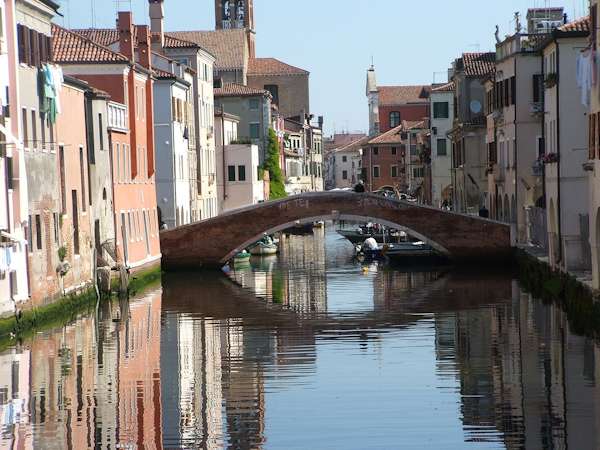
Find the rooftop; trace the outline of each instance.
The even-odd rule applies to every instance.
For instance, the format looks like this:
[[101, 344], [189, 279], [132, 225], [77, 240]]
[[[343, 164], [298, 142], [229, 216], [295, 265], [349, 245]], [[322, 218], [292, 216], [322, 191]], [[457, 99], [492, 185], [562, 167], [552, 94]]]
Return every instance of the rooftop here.
[[78, 63], [128, 63], [129, 61], [127, 57], [74, 32], [70, 31], [55, 24], [52, 24], [52, 31], [53, 57], [55, 62], [64, 64], [67, 63], [73, 64]]
[[454, 82], [450, 82], [445, 84], [439, 85], [432, 87], [432, 92], [451, 92], [455, 91], [456, 87]]
[[215, 67], [222, 70], [244, 69], [247, 56], [247, 41], [245, 29], [222, 29], [224, 30], [206, 31], [182, 31], [168, 32], [167, 34], [175, 38], [192, 42], [211, 53], [216, 58]]
[[249, 60], [248, 75], [308, 75], [309, 72], [300, 68], [288, 64], [274, 58], [257, 58]]
[[378, 135], [368, 141], [368, 145], [383, 144], [401, 144], [406, 139], [402, 139], [401, 134], [409, 130], [418, 129], [425, 127], [425, 121], [403, 121], [402, 124], [384, 133]]
[[476, 78], [483, 77], [492, 72], [495, 71], [496, 57], [496, 52], [487, 52], [485, 53], [464, 53], [460, 59], [458, 60], [463, 62], [459, 64], [462, 67], [457, 67], [457, 70], [464, 70], [465, 75], [468, 77], [474, 77]]
[[[86, 29], [75, 29], [70, 30], [100, 44], [106, 46], [111, 46], [119, 41], [119, 31], [115, 28], [105, 28], [103, 29], [90, 28]], [[195, 43], [175, 36], [169, 33], [165, 33], [165, 47], [170, 48], [196, 48], [199, 46]], [[134, 43], [137, 43], [137, 34], [138, 26], [134, 26], [134, 38], [133, 36]]]
[[413, 103], [428, 103], [431, 89], [431, 86], [427, 85], [416, 85], [412, 86], [379, 86], [378, 88], [380, 105], [397, 105]]
[[233, 83], [226, 83], [220, 88], [214, 88], [214, 97], [230, 97], [253, 96], [270, 96], [270, 94], [267, 90], [253, 88], [239, 84]]
[[586, 16], [566, 24], [558, 28], [559, 31], [564, 32], [574, 32], [589, 33], [591, 28], [590, 22], [590, 16]]

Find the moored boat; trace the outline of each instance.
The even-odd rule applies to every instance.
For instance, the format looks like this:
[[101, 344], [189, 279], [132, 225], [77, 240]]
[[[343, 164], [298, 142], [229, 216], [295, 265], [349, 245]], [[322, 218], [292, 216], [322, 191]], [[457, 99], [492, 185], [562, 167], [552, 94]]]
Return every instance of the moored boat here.
[[277, 254], [278, 250], [278, 246], [272, 243], [271, 244], [260, 241], [249, 249], [251, 255], [258, 256], [269, 256]]

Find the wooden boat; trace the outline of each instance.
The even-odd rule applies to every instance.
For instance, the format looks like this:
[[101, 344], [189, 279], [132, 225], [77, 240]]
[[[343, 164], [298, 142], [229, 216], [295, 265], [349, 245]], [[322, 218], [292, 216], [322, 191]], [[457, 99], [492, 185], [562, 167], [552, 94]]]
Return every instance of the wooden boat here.
[[388, 244], [380, 245], [374, 249], [368, 249], [364, 248], [360, 245], [356, 246], [356, 255], [365, 259], [376, 260], [386, 260], [393, 263], [404, 264], [411, 264], [427, 262], [442, 262], [445, 258], [437, 252], [430, 246], [423, 242], [407, 242], [403, 243]]
[[238, 264], [247, 262], [251, 259], [251, 254], [245, 250], [234, 256], [234, 264]]
[[367, 239], [373, 237], [378, 243], [391, 242], [398, 242], [406, 238], [406, 233], [393, 230], [384, 232], [378, 232], [370, 231], [362, 228], [359, 230], [339, 230], [336, 232], [354, 244], [358, 244], [362, 243]]
[[295, 226], [289, 228], [283, 231], [287, 234], [294, 235], [308, 235], [313, 233], [314, 224], [312, 223], [307, 223], [303, 224], [299, 222], [296, 222]]
[[253, 245], [249, 250], [250, 254], [256, 256], [269, 256], [274, 255], [278, 253], [278, 246], [271, 243], [266, 243], [261, 241]]

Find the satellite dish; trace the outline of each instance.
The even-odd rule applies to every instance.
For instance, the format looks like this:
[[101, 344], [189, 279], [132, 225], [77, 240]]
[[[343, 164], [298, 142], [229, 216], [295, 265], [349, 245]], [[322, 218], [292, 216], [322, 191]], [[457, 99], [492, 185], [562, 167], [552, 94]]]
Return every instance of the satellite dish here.
[[474, 100], [470, 102], [470, 111], [476, 114], [480, 113], [482, 111], [482, 107], [481, 102], [479, 102], [478, 100]]

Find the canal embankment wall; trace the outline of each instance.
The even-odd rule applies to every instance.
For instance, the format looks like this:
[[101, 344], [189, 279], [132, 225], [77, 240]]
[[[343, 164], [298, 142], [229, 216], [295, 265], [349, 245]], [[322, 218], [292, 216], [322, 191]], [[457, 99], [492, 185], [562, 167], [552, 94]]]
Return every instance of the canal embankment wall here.
[[62, 326], [75, 321], [80, 315], [94, 311], [100, 301], [113, 301], [123, 295], [134, 296], [155, 285], [160, 282], [162, 274], [160, 265], [154, 265], [129, 274], [126, 293], [122, 292], [120, 280], [115, 278], [111, 283], [111, 288], [109, 293], [100, 296], [94, 285], [88, 285], [44, 305], [23, 310], [19, 310], [16, 314], [0, 319], [0, 350], [19, 341], [31, 336], [37, 332]]
[[518, 248], [515, 252], [518, 269], [519, 281], [523, 289], [529, 292], [535, 297], [544, 302], [557, 304], [565, 311], [573, 331], [578, 334], [600, 338], [600, 293], [594, 290], [582, 279], [573, 274], [567, 273], [553, 268], [542, 258], [524, 248]]

